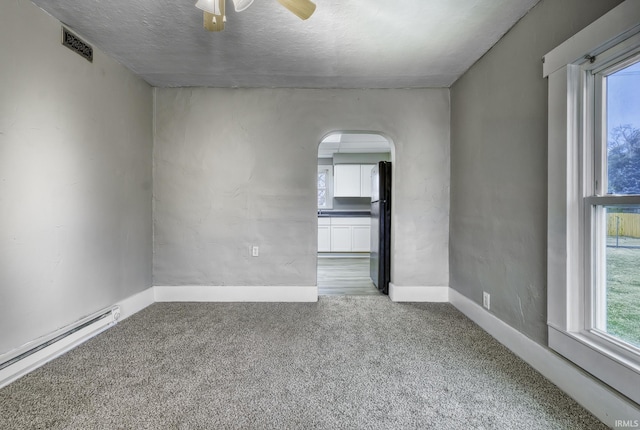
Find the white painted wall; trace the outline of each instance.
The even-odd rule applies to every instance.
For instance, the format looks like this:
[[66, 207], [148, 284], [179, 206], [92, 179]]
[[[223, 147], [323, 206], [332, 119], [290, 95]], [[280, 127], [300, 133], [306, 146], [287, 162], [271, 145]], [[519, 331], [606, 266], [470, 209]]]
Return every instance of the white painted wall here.
[[151, 224], [152, 90], [146, 83], [95, 48], [93, 65], [61, 45], [61, 24], [26, 0], [2, 0], [0, 7], [0, 355], [151, 286], [152, 229]]
[[[317, 223], [316, 193], [317, 145], [327, 133], [341, 130], [381, 132], [392, 139], [395, 145], [393, 220], [392, 283], [401, 286], [440, 286], [448, 284], [449, 151], [449, 93], [448, 89], [404, 90], [192, 89], [156, 89], [156, 120], [154, 161], [154, 285], [312, 286], [316, 284]], [[250, 257], [251, 245], [260, 245], [260, 257]]]

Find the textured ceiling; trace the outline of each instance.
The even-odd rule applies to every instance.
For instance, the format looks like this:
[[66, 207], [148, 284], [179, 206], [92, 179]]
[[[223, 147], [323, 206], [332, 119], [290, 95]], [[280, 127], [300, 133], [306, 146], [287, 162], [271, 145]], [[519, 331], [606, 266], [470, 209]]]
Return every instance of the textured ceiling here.
[[77, 32], [89, 42], [113, 57], [154, 86], [345, 88], [393, 88], [448, 87], [476, 61], [539, 0], [315, 0], [318, 9], [308, 21], [302, 21], [274, 0], [256, 0], [249, 9], [236, 14], [231, 0], [227, 0], [227, 22], [224, 32], [210, 33], [202, 28], [202, 12], [194, 7], [196, 0], [33, 0], [36, 4]]

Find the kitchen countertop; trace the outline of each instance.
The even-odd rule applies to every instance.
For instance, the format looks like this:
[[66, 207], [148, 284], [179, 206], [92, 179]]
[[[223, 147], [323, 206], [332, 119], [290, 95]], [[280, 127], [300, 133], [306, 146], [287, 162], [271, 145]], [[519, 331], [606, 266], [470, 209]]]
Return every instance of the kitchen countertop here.
[[371, 212], [366, 210], [318, 210], [318, 217], [371, 217]]

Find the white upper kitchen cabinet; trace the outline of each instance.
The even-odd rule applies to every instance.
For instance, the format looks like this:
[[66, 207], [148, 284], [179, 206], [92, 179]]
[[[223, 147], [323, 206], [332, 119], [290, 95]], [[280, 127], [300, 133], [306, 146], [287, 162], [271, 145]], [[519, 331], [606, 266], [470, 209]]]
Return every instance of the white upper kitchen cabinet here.
[[339, 164], [334, 166], [334, 197], [349, 197], [360, 196], [361, 188], [360, 190], [361, 182], [361, 170], [359, 164]]
[[371, 197], [371, 171], [375, 165], [371, 164], [361, 165], [359, 164], [338, 164], [334, 166], [334, 197]]
[[360, 165], [360, 172], [361, 178], [360, 183], [360, 197], [371, 197], [371, 171], [375, 165], [371, 164]]

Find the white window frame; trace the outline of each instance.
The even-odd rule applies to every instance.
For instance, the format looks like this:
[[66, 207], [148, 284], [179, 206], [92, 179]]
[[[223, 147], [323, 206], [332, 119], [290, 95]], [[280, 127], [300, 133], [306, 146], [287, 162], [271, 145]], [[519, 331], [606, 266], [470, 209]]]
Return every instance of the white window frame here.
[[326, 184], [326, 204], [323, 206], [318, 205], [318, 210], [327, 209], [333, 209], [333, 165], [318, 165], [318, 175], [322, 171], [327, 171], [327, 176], [325, 184]]
[[[640, 49], [640, 1], [627, 0], [545, 56], [543, 75], [549, 78], [549, 113], [548, 208], [548, 321], [549, 347], [564, 356], [634, 401], [640, 404], [640, 355], [637, 350], [593, 328], [592, 278], [593, 270], [592, 262], [598, 261], [592, 255], [593, 230], [592, 223], [596, 206], [640, 203], [640, 198], [632, 196], [607, 196], [594, 187], [596, 176], [602, 173], [594, 167], [601, 165], [602, 150], [598, 151], [596, 133], [607, 133], [598, 128], [600, 121], [594, 115], [601, 108], [598, 98], [588, 88], [597, 88], [597, 79], [591, 74], [591, 70], [600, 70], [625, 55], [632, 55], [635, 49]], [[606, 189], [600, 180], [600, 189]]]

